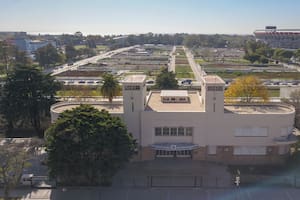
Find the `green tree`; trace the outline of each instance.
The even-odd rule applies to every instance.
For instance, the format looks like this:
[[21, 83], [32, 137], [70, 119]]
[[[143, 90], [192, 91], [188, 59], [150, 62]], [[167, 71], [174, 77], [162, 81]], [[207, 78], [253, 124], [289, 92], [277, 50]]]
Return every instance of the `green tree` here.
[[37, 147], [41, 146], [41, 141], [34, 139], [30, 140], [26, 140], [22, 142], [17, 142], [12, 139], [2, 139], [0, 147], [0, 182], [3, 183], [4, 197], [5, 200], [8, 200], [10, 195], [10, 191], [16, 187], [20, 182], [21, 177], [24, 169], [31, 165], [28, 161], [35, 151]]
[[111, 74], [105, 74], [103, 77], [103, 84], [100, 89], [103, 96], [109, 99], [109, 102], [112, 103], [114, 97], [120, 94], [120, 87], [118, 82], [115, 77]]
[[244, 47], [245, 53], [244, 59], [248, 60], [252, 63], [257, 62], [265, 64], [268, 63], [268, 58], [269, 58], [273, 55], [273, 51], [275, 51], [269, 47], [265, 44], [261, 42], [257, 42], [253, 40], [249, 40], [251, 41], [246, 42]]
[[48, 166], [50, 170], [50, 177], [56, 177], [62, 184], [81, 185], [102, 185], [109, 184], [113, 175], [127, 162], [134, 153], [136, 145], [135, 141], [129, 133], [120, 118], [111, 116], [107, 111], [103, 110], [100, 111], [88, 105], [80, 105], [79, 107], [63, 112], [56, 121], [46, 132], [46, 144], [48, 155]]
[[169, 72], [167, 68], [165, 68], [161, 70], [161, 71], [158, 75], [156, 79], [156, 86], [155, 84], [154, 88], [159, 89], [178, 89], [178, 83], [175, 77], [177, 76], [172, 72]]
[[253, 76], [246, 76], [238, 78], [228, 87], [228, 88], [225, 92], [225, 97], [243, 97], [246, 102], [251, 102], [255, 97], [259, 97], [266, 101], [268, 100], [268, 93], [266, 88], [257, 77]]
[[0, 107], [3, 114], [8, 123], [8, 130], [12, 130], [16, 124], [24, 124], [24, 121], [32, 125], [39, 134], [42, 134], [41, 125], [41, 117], [49, 115], [50, 105], [55, 102], [55, 97], [56, 91], [60, 88], [60, 84], [54, 81], [54, 78], [50, 74], [46, 75], [41, 72], [38, 68], [31, 66], [18, 66], [8, 74], [3, 90]]
[[73, 47], [75, 46], [70, 45], [66, 45], [65, 48], [65, 53], [67, 61], [71, 61], [75, 59], [77, 55], [77, 52], [75, 48]]
[[4, 64], [5, 68], [5, 70], [1, 70], [7, 72], [13, 68], [11, 67], [19, 64], [24, 65], [28, 65], [32, 64], [32, 63], [31, 59], [27, 57], [26, 53], [22, 51], [20, 51], [14, 46], [4, 41], [0, 41], [0, 63]]
[[281, 49], [275, 49], [274, 52], [273, 56], [275, 60], [276, 59], [284, 62], [289, 62], [291, 58], [292, 57], [294, 56], [294, 52], [292, 51]]
[[64, 62], [63, 58], [64, 58], [57, 50], [57, 49], [50, 44], [49, 44], [46, 46], [38, 49], [35, 54], [36, 58], [40, 65], [44, 67], [48, 67], [49, 65], [53, 65], [57, 63], [62, 63]]
[[[286, 103], [292, 104], [295, 108], [296, 111], [295, 116], [295, 127], [297, 127], [300, 131], [300, 89], [297, 89], [292, 92], [291, 91], [290, 97], [287, 101], [286, 99]], [[299, 145], [300, 147], [300, 142]]]

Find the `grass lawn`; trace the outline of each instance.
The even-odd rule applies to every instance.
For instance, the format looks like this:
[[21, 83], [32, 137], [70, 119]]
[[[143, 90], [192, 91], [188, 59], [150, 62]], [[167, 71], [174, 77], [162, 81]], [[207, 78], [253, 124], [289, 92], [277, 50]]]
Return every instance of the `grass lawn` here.
[[183, 73], [176, 73], [176, 78], [185, 78], [194, 79], [195, 78], [193, 73], [191, 72], [192, 73], [185, 72]]
[[194, 76], [193, 72], [190, 66], [188, 65], [176, 65], [175, 70], [176, 74], [176, 78], [192, 78], [193, 80]]
[[176, 65], [175, 68], [176, 73], [191, 72], [193, 72], [190, 66], [188, 65]]
[[195, 58], [195, 62], [201, 65], [203, 64], [207, 64], [207, 60], [206, 62], [205, 60], [201, 58], [197, 58], [196, 60]]
[[87, 48], [86, 45], [76, 45], [73, 47], [77, 50]]
[[96, 49], [100, 51], [102, 51], [107, 50], [107, 46], [103, 45], [96, 45]]
[[236, 78], [243, 75], [252, 75], [256, 76], [261, 79], [282, 79], [299, 80], [300, 78], [300, 72], [256, 72], [241, 74], [243, 73], [221, 72], [215, 72], [213, 73], [208, 73], [211, 74], [216, 74], [223, 78], [232, 79]]
[[60, 96], [64, 97], [65, 96], [101, 96], [101, 94], [100, 89], [96, 90], [98, 89], [88, 90], [79, 90], [76, 89], [72, 90], [61, 90], [57, 92], [57, 95]]
[[226, 62], [227, 62], [239, 64], [251, 64], [250, 61], [246, 60], [242, 58], [226, 58], [224, 59], [226, 64]]
[[280, 90], [278, 89], [268, 89], [268, 93], [269, 97], [279, 97], [280, 95]]

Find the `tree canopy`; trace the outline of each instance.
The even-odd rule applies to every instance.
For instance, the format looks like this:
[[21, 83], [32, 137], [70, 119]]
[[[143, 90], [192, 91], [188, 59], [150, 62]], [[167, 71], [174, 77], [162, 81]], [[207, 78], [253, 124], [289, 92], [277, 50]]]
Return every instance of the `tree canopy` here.
[[273, 54], [274, 50], [267, 46], [269, 45], [266, 44], [261, 42], [257, 42], [253, 40], [250, 40], [245, 43], [244, 51], [245, 49], [245, 54], [244, 58], [252, 63], [256, 62], [260, 63], [265, 64], [269, 62], [268, 58], [271, 58]]
[[75, 46], [70, 45], [66, 45], [65, 48], [65, 53], [67, 61], [71, 61], [75, 60], [76, 56], [77, 56], [77, 52], [75, 48], [73, 47]]
[[0, 41], [0, 73], [8, 73], [8, 71], [12, 70], [13, 67], [19, 64], [24, 65], [28, 65], [32, 64], [32, 63], [31, 59], [27, 57], [26, 53], [17, 49], [16, 46], [12, 45], [9, 43], [4, 41]]
[[53, 65], [57, 63], [63, 63], [65, 59], [63, 54], [59, 53], [55, 47], [50, 44], [48, 44], [48, 45], [41, 48], [37, 49], [36, 54], [35, 52], [36, 59], [39, 63], [40, 65], [44, 67], [48, 67], [49, 65]]
[[155, 84], [154, 88], [159, 89], [178, 89], [178, 83], [175, 77], [176, 77], [176, 74], [172, 73], [174, 72], [169, 72], [167, 68], [165, 68], [161, 70], [161, 72], [157, 75], [156, 82], [156, 86]]
[[268, 92], [266, 88], [257, 77], [253, 76], [246, 76], [235, 79], [234, 81], [228, 88], [225, 92], [225, 97], [242, 97], [244, 101], [249, 102], [253, 101], [253, 98], [258, 97], [262, 98], [265, 101], [269, 100], [268, 99]]
[[35, 154], [36, 148], [34, 147], [39, 147], [42, 143], [42, 141], [34, 139], [24, 139], [24, 141], [14, 141], [20, 139], [2, 139], [0, 147], [0, 185], [3, 184], [4, 188], [4, 199], [10, 199], [9, 196], [10, 191], [17, 186], [20, 182], [21, 177], [23, 173], [23, 169], [24, 169], [30, 166], [29, 160], [31, 156]]
[[102, 86], [101, 87], [101, 92], [104, 97], [108, 98], [110, 103], [112, 103], [113, 98], [116, 96], [120, 94], [120, 87], [118, 82], [115, 77], [111, 74], [105, 74], [103, 77], [103, 81], [104, 81]]
[[8, 75], [3, 89], [2, 96], [0, 103], [0, 107], [3, 114], [8, 123], [9, 130], [11, 130], [18, 124], [31, 124], [32, 128], [33, 126], [37, 132], [41, 134], [41, 117], [49, 115], [50, 106], [55, 102], [55, 95], [60, 86], [59, 82], [55, 82], [53, 76], [43, 74], [38, 68], [31, 66], [21, 66], [19, 65], [12, 70]]
[[120, 118], [111, 116], [107, 111], [103, 110], [100, 111], [88, 105], [80, 105], [79, 107], [63, 112], [56, 121], [46, 132], [46, 144], [48, 155], [48, 166], [50, 170], [50, 175], [57, 178], [60, 182], [71, 185], [91, 185], [106, 184], [110, 182], [111, 178], [116, 172], [133, 155], [136, 144], [135, 141], [129, 133]]

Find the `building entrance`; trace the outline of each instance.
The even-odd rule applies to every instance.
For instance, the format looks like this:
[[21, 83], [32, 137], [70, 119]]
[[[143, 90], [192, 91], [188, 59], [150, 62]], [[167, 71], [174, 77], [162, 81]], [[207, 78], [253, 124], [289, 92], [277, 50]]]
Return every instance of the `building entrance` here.
[[171, 151], [165, 150], [156, 150], [156, 157], [159, 158], [163, 157], [184, 158], [191, 158], [192, 156], [192, 150], [176, 150], [172, 151], [171, 149]]

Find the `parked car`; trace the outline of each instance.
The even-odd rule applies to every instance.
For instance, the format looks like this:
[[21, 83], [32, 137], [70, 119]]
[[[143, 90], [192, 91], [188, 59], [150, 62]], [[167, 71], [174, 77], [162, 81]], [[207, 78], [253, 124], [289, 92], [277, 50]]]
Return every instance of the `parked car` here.
[[153, 80], [149, 80], [145, 82], [148, 84], [154, 84], [156, 82]]
[[180, 83], [183, 84], [191, 84], [192, 82], [192, 80], [188, 79], [184, 80]]
[[32, 174], [23, 174], [21, 177], [20, 183], [23, 185], [31, 186], [32, 182], [32, 179], [34, 175]]

